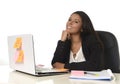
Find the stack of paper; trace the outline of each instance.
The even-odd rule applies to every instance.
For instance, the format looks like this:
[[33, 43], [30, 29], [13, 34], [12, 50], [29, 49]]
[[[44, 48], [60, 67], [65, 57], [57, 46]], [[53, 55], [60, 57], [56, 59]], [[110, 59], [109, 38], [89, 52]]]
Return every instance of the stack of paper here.
[[70, 78], [73, 79], [77, 79], [90, 80], [111, 80], [115, 78], [111, 70], [109, 69], [105, 70], [99, 71], [86, 71], [72, 70], [71, 73]]

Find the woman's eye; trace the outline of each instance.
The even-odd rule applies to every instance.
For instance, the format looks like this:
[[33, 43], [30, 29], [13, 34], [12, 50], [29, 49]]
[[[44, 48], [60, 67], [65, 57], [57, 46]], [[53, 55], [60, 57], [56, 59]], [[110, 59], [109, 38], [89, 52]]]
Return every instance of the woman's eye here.
[[78, 21], [75, 21], [75, 23], [78, 23]]
[[67, 20], [70, 21], [71, 21], [71, 19]]

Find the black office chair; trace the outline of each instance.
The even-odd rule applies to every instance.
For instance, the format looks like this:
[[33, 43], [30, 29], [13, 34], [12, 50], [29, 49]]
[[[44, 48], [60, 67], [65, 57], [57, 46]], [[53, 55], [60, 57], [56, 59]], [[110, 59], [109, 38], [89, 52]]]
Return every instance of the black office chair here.
[[105, 51], [104, 50], [105, 56], [104, 60], [105, 58], [105, 69], [111, 69], [112, 71], [112, 72], [116, 73], [120, 73], [120, 63], [119, 52], [117, 40], [116, 38], [112, 33], [103, 31], [97, 31], [98, 34], [100, 38], [103, 43]]

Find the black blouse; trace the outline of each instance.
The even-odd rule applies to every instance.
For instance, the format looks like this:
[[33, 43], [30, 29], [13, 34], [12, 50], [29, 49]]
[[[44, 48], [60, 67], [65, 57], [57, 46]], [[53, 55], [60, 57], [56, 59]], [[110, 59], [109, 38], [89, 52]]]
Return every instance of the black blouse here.
[[70, 40], [67, 40], [64, 42], [60, 40], [59, 39], [58, 44], [55, 52], [54, 55], [52, 62], [52, 66], [55, 62], [60, 62], [65, 64], [64, 68], [66, 68], [70, 70], [81, 70], [92, 71], [96, 71], [104, 69], [104, 51], [103, 47], [101, 47], [100, 43], [95, 36], [91, 35], [86, 35], [88, 36], [84, 36], [82, 39], [82, 48], [84, 56], [86, 60], [87, 61], [79, 62], [76, 63], [76, 62], [69, 63], [70, 56], [71, 42]]

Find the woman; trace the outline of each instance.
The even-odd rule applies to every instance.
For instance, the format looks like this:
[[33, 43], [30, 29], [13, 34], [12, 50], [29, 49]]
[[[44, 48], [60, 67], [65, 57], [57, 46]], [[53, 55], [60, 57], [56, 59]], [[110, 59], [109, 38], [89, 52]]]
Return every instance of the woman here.
[[73, 13], [72, 14], [69, 19], [66, 25], [66, 30], [63, 30], [61, 38], [62, 39], [58, 41], [58, 44], [55, 52], [54, 55], [52, 62], [52, 66], [59, 69], [64, 68], [71, 70], [84, 70], [95, 71], [104, 69], [104, 61], [103, 57], [104, 55], [104, 51], [102, 43], [94, 29], [91, 21], [87, 14], [82, 11], [77, 11]]

